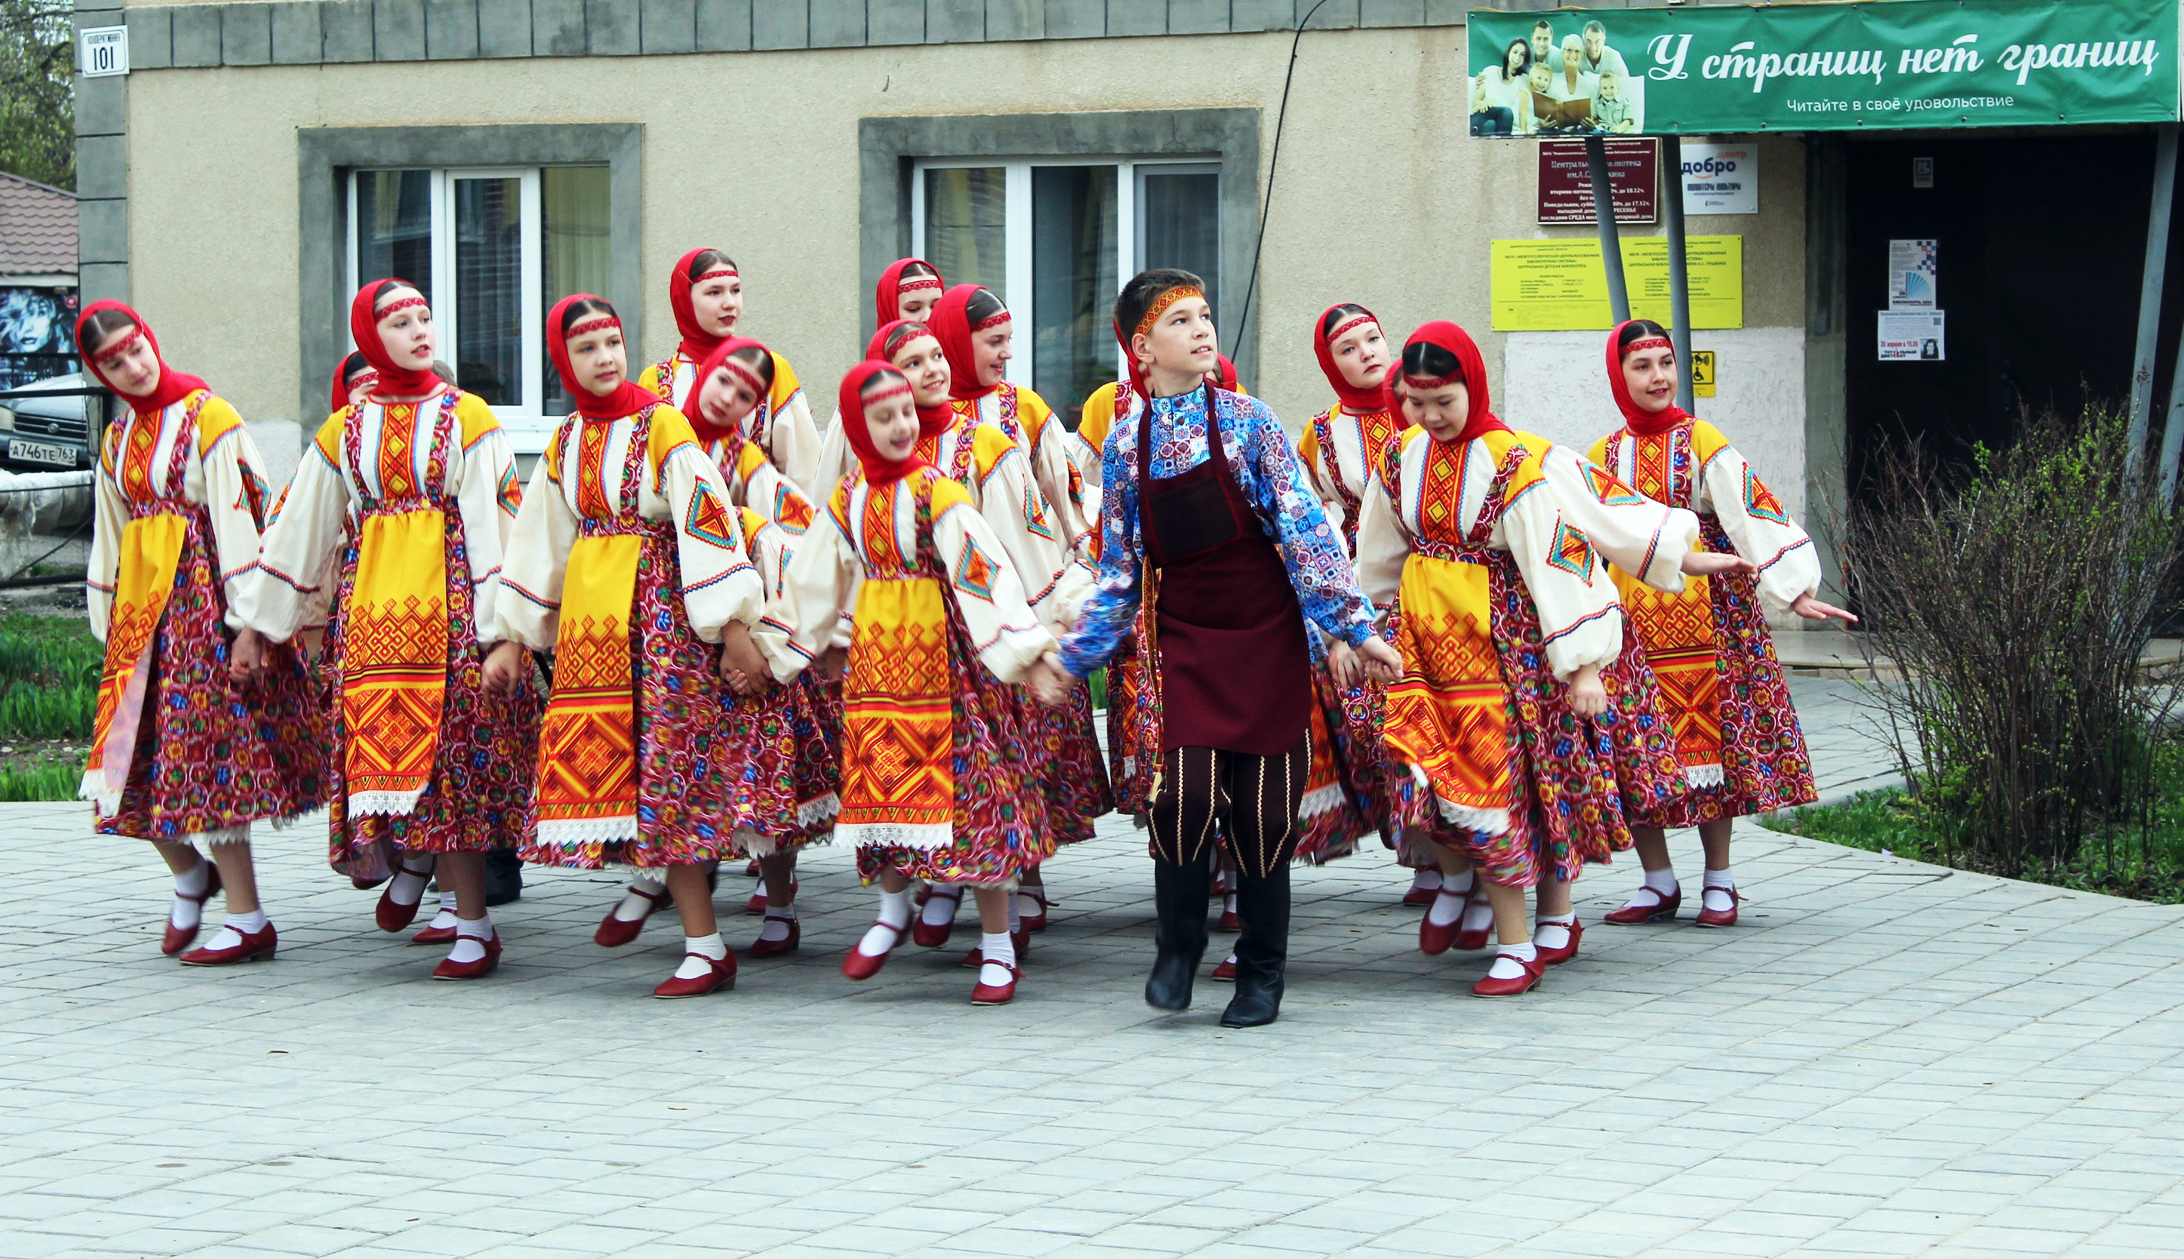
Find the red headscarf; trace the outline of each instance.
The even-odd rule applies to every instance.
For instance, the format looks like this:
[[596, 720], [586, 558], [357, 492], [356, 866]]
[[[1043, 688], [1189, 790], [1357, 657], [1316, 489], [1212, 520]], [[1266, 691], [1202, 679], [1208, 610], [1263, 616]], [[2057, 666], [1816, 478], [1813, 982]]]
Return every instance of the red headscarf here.
[[712, 334], [697, 319], [691, 294], [699, 282], [720, 275], [735, 276], [739, 274], [732, 263], [722, 263], [694, 278], [689, 275], [689, 269], [698, 256], [707, 252], [726, 253], [709, 247], [690, 250], [680, 258], [670, 277], [670, 302], [681, 338], [678, 348], [683, 357], [693, 363], [706, 359], [725, 339]]
[[[888, 340], [900, 330], [915, 329], [914, 333], [903, 340], [905, 345], [921, 336], [933, 335], [929, 326], [921, 322], [897, 319], [884, 323], [868, 344], [866, 358], [871, 361], [891, 363], [892, 354], [888, 352]], [[935, 437], [951, 428], [956, 418], [954, 409], [946, 404], [930, 407], [920, 403], [917, 408], [922, 439]], [[954, 363], [949, 359], [952, 379]]]
[[[377, 309], [380, 299], [392, 285], [416, 289], [405, 280], [390, 278], [368, 283], [359, 290], [352, 302], [350, 329], [356, 348], [379, 374], [372, 396], [415, 397], [437, 393], [444, 383], [428, 363], [423, 369], [411, 369], [397, 365], [387, 351], [377, 325], [386, 312]], [[424, 303], [421, 291], [416, 297], [397, 300]]]
[[1216, 371], [1208, 374], [1209, 381], [1219, 388], [1234, 392], [1240, 392], [1240, 381], [1238, 371], [1233, 361], [1225, 355], [1216, 353], [1218, 362]]
[[[166, 365], [153, 332], [133, 309], [120, 301], [102, 300], [91, 304], [81, 312], [75, 324], [74, 333], [82, 362], [105, 386], [129, 402], [133, 411], [142, 415], [152, 415], [180, 401], [194, 391], [209, 388], [201, 378], [178, 372]], [[118, 388], [98, 370], [93, 355], [98, 347], [85, 344], [84, 339], [87, 324], [94, 315], [106, 311], [113, 311], [124, 315], [135, 324], [138, 333], [149, 345], [160, 364], [160, 374], [151, 391], [143, 396], [132, 396]]]
[[[1509, 431], [1507, 426], [1492, 413], [1490, 390], [1481, 354], [1470, 336], [1454, 322], [1438, 320], [1423, 325], [1412, 334], [1405, 344], [1405, 352], [1412, 345], [1423, 343], [1435, 345], [1454, 354], [1459, 364], [1456, 376], [1467, 386], [1469, 408], [1466, 423], [1455, 441], [1469, 441], [1493, 431]], [[1410, 387], [1437, 387], [1440, 382], [1429, 382], [1404, 374], [1404, 383]], [[1404, 371], [1400, 360], [1391, 370], [1390, 396], [1396, 374]]]
[[704, 416], [700, 398], [705, 382], [723, 366], [742, 378], [756, 396], [755, 410], [766, 403], [770, 391], [757, 373], [741, 360], [731, 360], [731, 356], [746, 348], [756, 348], [771, 357], [771, 351], [756, 339], [733, 337], [722, 340], [703, 360], [696, 364], [690, 391], [686, 399], [687, 417], [700, 436], [709, 439], [729, 438], [739, 442], [743, 437], [741, 421], [728, 430], [715, 429]]
[[[878, 323], [883, 325], [898, 319], [902, 291], [906, 286], [914, 291], [929, 288], [945, 291], [945, 285], [936, 266], [925, 260], [917, 258], [902, 258], [891, 264], [884, 272], [876, 288], [876, 306]], [[906, 283], [902, 273], [913, 264], [925, 266], [932, 274], [913, 277]]]
[[980, 331], [1009, 320], [1011, 316], [1004, 305], [1001, 313], [990, 317], [977, 329], [970, 325], [967, 306], [972, 296], [982, 290], [982, 286], [963, 284], [948, 289], [935, 308], [927, 323], [951, 366], [951, 397], [961, 400], [975, 400], [993, 392], [999, 385], [983, 386], [978, 383], [973, 338]]
[[1640, 338], [1627, 351], [1618, 345], [1622, 332], [1634, 321], [1623, 321], [1610, 332], [1606, 348], [1606, 367], [1613, 395], [1630, 431], [1636, 435], [1647, 436], [1660, 434], [1693, 417], [1673, 400], [1659, 412], [1648, 411], [1638, 404], [1629, 392], [1623, 373], [1623, 362], [1629, 353], [1641, 347], [1648, 347], [1662, 338]]
[[[1351, 415], [1376, 413], [1390, 410], [1389, 381], [1385, 376], [1380, 384], [1361, 388], [1351, 385], [1335, 359], [1332, 344], [1335, 339], [1361, 322], [1379, 323], [1376, 315], [1356, 303], [1340, 303], [1323, 312], [1314, 325], [1314, 349], [1324, 376], [1337, 395], [1342, 408]], [[1329, 316], [1343, 305], [1356, 306], [1364, 313], [1349, 315], [1324, 334]], [[1390, 375], [1399, 369], [1400, 364], [1390, 364]]]
[[565, 391], [574, 402], [578, 413], [588, 419], [611, 420], [633, 415], [661, 401], [655, 394], [636, 385], [625, 375], [616, 388], [605, 396], [595, 395], [576, 377], [568, 349], [568, 337], [563, 331], [565, 313], [574, 304], [584, 301], [598, 302], [607, 308], [607, 313], [590, 316], [576, 326], [579, 330], [596, 321], [606, 321], [618, 329], [621, 325], [610, 304], [592, 294], [574, 294], [562, 299], [550, 310], [545, 331], [548, 349]]
[[374, 371], [359, 351], [353, 351], [340, 360], [335, 370], [332, 381], [331, 406], [333, 412], [343, 411], [349, 404], [350, 381], [352, 377], [368, 371]]
[[[864, 387], [875, 376], [885, 372], [901, 377], [900, 371], [884, 361], [868, 360], [855, 365], [844, 377], [839, 388], [838, 403], [846, 437], [859, 460], [867, 482], [877, 486], [891, 483], [928, 464], [914, 453], [908, 458], [898, 461], [884, 459], [873, 441], [865, 414]], [[905, 379], [898, 387], [906, 394], [911, 390]]]

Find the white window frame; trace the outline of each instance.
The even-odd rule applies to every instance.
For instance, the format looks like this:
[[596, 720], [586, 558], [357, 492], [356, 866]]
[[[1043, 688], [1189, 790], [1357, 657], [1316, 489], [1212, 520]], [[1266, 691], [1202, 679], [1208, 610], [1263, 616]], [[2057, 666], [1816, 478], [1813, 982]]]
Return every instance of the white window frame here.
[[[1012, 310], [1029, 307], [1036, 283], [1031, 235], [1033, 171], [1034, 167], [1109, 166], [1117, 168], [1117, 283], [1124, 283], [1144, 267], [1139, 242], [1141, 234], [1140, 193], [1144, 176], [1149, 171], [1176, 174], [1222, 174], [1219, 158], [1187, 155], [1171, 157], [1071, 156], [921, 158], [913, 162], [910, 203], [911, 256], [926, 254], [926, 171], [935, 169], [998, 168], [1004, 169], [1004, 280], [998, 295]], [[1020, 353], [1011, 358], [1005, 370], [1006, 379], [1023, 387], [1032, 386], [1033, 355]], [[1118, 345], [1115, 358], [1118, 375], [1127, 373], [1127, 364]]]
[[459, 345], [459, 306], [456, 300], [456, 184], [466, 179], [519, 179], [519, 215], [524, 227], [520, 248], [521, 388], [525, 405], [492, 407], [520, 454], [540, 454], [562, 416], [544, 412], [543, 269], [541, 167], [449, 167], [390, 166], [352, 168], [347, 181], [347, 273], [352, 293], [366, 280], [359, 272], [360, 230], [357, 211], [358, 177], [384, 171], [427, 169], [430, 180], [428, 195], [433, 268], [435, 340], [442, 359], [460, 370], [454, 348]]

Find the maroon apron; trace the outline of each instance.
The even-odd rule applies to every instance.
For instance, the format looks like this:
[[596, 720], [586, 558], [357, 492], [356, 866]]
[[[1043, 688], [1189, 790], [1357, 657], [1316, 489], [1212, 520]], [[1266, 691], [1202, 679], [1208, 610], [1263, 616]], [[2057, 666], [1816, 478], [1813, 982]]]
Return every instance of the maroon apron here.
[[1152, 410], [1149, 404], [1138, 428], [1137, 470], [1141, 532], [1148, 561], [1154, 568], [1152, 592], [1161, 697], [1161, 751], [1198, 746], [1261, 756], [1284, 756], [1305, 737], [1312, 700], [1311, 667], [1301, 608], [1282, 558], [1245, 498], [1227, 460], [1211, 386], [1204, 391], [1210, 459], [1178, 476], [1155, 479], [1150, 474]]

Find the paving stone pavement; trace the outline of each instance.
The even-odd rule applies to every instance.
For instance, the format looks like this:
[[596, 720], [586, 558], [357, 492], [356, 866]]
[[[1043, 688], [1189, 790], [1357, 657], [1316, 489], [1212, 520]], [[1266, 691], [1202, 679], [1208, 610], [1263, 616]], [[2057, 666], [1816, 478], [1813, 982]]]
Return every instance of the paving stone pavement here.
[[[261, 838], [264, 886], [284, 940], [279, 960], [224, 972], [181, 969], [155, 951], [166, 878], [154, 858], [127, 842], [91, 838], [81, 806], [2, 805], [15, 891], [0, 909], [0, 1259], [54, 1255], [365, 1256], [809, 1256], [1676, 1255], [2151, 1255], [2184, 1253], [2184, 977], [2179, 910], [2013, 883], [1744, 828], [1738, 838], [1747, 917], [1734, 931], [1597, 925], [1637, 881], [1629, 861], [1582, 882], [1583, 955], [1521, 1000], [1470, 999], [1483, 955], [1421, 956], [1399, 873], [1379, 851], [1298, 874], [1292, 985], [1278, 1025], [1235, 1033], [1215, 1026], [1226, 989], [1207, 982], [1189, 1014], [1157, 1015], [1138, 996], [1151, 948], [1143, 847], [1123, 823], [1053, 864], [1060, 906], [1012, 1006], [975, 1010], [957, 952], [906, 949], [871, 983], [846, 983], [836, 966], [873, 911], [844, 852], [820, 851], [805, 865], [803, 953], [745, 967], [737, 991], [691, 1002], [647, 998], [676, 962], [676, 931], [665, 922], [617, 952], [588, 941], [617, 884], [609, 875], [533, 872], [523, 900], [495, 914], [509, 951], [499, 974], [471, 985], [425, 982], [437, 954], [371, 928], [372, 899], [324, 870], [317, 827]], [[1887, 772], [1849, 717], [1846, 682], [1796, 681], [1823, 777], [1834, 787]], [[739, 946], [756, 920], [729, 919]]]

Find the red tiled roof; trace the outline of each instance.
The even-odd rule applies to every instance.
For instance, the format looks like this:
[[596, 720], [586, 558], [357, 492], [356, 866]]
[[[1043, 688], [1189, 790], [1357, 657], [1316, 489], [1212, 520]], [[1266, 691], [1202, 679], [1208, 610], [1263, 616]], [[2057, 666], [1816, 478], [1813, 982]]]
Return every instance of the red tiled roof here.
[[0, 171], [0, 275], [76, 274], [78, 263], [78, 227], [76, 199], [72, 193]]

